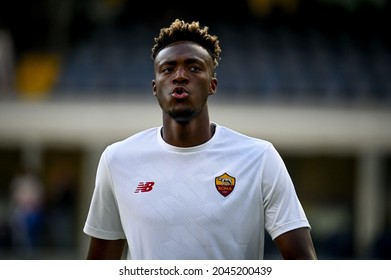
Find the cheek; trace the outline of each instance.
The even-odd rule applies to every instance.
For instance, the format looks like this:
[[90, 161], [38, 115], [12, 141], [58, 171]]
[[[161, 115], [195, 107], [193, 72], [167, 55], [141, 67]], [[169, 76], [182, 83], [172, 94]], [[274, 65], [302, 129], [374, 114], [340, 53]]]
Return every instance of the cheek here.
[[165, 85], [165, 81], [161, 79], [158, 78], [153, 81], [153, 91], [156, 92], [160, 92], [164, 89]]

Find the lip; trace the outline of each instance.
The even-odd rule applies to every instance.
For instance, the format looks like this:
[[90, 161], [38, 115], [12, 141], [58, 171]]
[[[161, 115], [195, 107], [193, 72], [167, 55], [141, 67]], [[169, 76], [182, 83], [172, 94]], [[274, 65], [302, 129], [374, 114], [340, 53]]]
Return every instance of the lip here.
[[172, 92], [171, 96], [177, 99], [182, 99], [186, 98], [189, 94], [187, 89], [184, 87], [175, 87], [172, 91]]

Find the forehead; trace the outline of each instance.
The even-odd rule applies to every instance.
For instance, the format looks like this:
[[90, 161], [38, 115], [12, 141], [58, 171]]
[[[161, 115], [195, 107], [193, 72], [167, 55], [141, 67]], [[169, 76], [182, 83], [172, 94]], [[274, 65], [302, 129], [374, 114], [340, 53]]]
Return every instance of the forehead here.
[[159, 64], [166, 61], [174, 61], [180, 58], [189, 59], [201, 60], [207, 62], [212, 62], [212, 59], [209, 53], [203, 47], [196, 43], [189, 41], [178, 41], [167, 46], [160, 51], [157, 55], [155, 59], [155, 64]]

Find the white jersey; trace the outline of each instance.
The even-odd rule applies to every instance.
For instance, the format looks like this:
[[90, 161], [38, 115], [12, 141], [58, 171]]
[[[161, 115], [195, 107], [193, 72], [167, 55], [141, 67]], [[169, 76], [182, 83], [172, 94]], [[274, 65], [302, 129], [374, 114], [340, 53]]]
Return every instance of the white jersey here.
[[273, 239], [283, 233], [297, 228], [310, 226], [297, 196], [290, 177], [280, 156], [272, 144], [266, 141], [246, 136], [216, 124], [215, 134], [209, 141], [199, 146], [188, 148], [181, 148], [169, 145], [161, 137], [161, 127], [148, 129], [107, 147], [101, 157], [97, 170], [96, 185], [84, 230], [86, 234], [102, 239], [126, 239], [128, 243], [128, 259], [263, 259], [265, 228]]

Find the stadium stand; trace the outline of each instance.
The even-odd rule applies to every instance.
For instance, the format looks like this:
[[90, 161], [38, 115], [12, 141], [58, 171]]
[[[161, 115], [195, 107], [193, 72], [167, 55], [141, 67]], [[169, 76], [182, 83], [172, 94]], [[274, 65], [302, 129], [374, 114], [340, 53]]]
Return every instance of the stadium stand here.
[[[349, 34], [339, 33], [332, 38], [315, 30], [306, 30], [298, 34], [282, 27], [270, 32], [255, 24], [250, 23], [245, 25], [223, 24], [216, 26], [214, 31], [220, 36], [223, 48], [222, 59], [218, 69], [219, 89], [229, 95], [248, 95], [252, 97], [276, 97], [320, 99], [335, 98], [352, 102], [363, 99], [383, 102], [391, 98], [391, 51], [376, 37], [370, 38], [363, 44]], [[83, 93], [108, 91], [111, 95], [116, 92], [149, 92], [150, 81], [152, 77], [152, 64], [149, 59], [153, 33], [153, 28], [139, 24], [123, 30], [108, 29], [97, 31], [92, 38], [81, 43], [68, 53], [56, 86], [57, 94], [70, 91]]]

